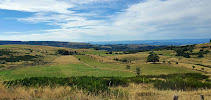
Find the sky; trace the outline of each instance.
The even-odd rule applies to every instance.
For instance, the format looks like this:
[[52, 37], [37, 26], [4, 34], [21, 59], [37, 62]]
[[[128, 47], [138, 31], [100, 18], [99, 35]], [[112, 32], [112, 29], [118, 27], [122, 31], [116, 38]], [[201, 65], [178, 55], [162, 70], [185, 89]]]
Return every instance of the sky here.
[[0, 40], [8, 40], [31, 41], [67, 41], [76, 42], [99, 41], [110, 41], [133, 40], [151, 40], [174, 39], [194, 39], [211, 38], [211, 0], [0, 0]]

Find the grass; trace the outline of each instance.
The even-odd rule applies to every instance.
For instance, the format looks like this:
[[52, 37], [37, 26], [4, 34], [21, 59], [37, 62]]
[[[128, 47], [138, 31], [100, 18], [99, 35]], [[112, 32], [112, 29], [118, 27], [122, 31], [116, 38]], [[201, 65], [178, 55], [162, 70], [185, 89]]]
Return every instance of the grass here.
[[12, 47], [14, 46], [8, 45], [0, 45], [0, 48], [5, 48]]
[[[192, 65], [196, 66], [196, 68], [206, 67], [205, 70], [209, 72], [210, 68], [202, 65], [210, 66], [210, 54], [206, 54], [204, 58], [182, 58], [175, 57], [172, 50], [154, 51], [155, 53], [160, 54], [161, 61], [165, 58], [166, 64], [156, 64], [146, 63], [146, 59], [149, 52], [142, 52], [134, 54], [115, 54], [115, 52], [112, 54], [106, 54], [108, 51], [81, 49], [57, 48], [58, 47], [38, 46], [16, 45], [9, 45], [7, 46], [0, 46], [2, 49], [6, 48], [12, 51], [20, 53], [13, 56], [21, 56], [28, 55], [35, 56], [37, 55], [45, 57], [42, 60], [49, 63], [49, 65], [36, 66], [32, 67], [25, 67], [12, 70], [0, 71], [0, 81], [22, 79], [35, 77], [35, 80], [29, 82], [38, 82], [36, 78], [38, 77], [42, 77], [50, 78], [54, 77], [64, 79], [68, 79], [68, 77], [75, 77], [75, 83], [72, 87], [65, 86], [61, 86], [51, 87], [47, 85], [44, 87], [16, 86], [8, 88], [9, 87], [4, 87], [0, 82], [0, 99], [72, 99], [100, 99], [137, 100], [141, 99], [148, 100], [171, 100], [173, 95], [179, 95], [179, 99], [190, 100], [198, 100], [201, 94], [205, 95], [205, 99], [208, 100], [211, 98], [210, 93], [210, 80], [208, 79], [210, 75], [205, 77], [204, 74], [201, 75], [200, 73], [204, 73], [192, 69]], [[115, 80], [115, 84], [124, 83], [126, 82], [128, 87], [125, 87], [125, 85], [115, 85], [110, 87], [114, 83], [106, 82], [109, 83], [109, 90], [111, 90], [109, 94], [101, 94], [97, 96], [87, 91], [81, 90], [81, 88], [86, 90], [95, 89], [96, 85], [100, 88], [104, 88], [106, 86], [100, 86], [105, 83], [100, 81], [96, 84], [95, 79], [101, 78], [104, 80]], [[89, 56], [85, 55], [64, 56], [60, 56], [55, 54], [58, 49], [63, 49], [71, 51], [76, 51], [81, 54], [89, 54]], [[140, 67], [141, 71], [141, 75], [140, 78], [135, 76], [136, 67]], [[124, 59], [133, 62], [129, 63], [130, 62], [123, 63], [119, 61], [114, 61], [113, 58]], [[89, 78], [85, 79], [80, 79], [81, 76], [89, 77]], [[190, 88], [196, 91], [179, 91], [182, 90], [189, 90]], [[131, 65], [130, 69], [126, 69], [126, 65]], [[75, 85], [80, 85], [78, 89], [73, 86]], [[171, 64], [167, 64], [167, 61], [171, 61]], [[112, 79], [108, 79], [108, 77], [115, 77]], [[89, 76], [94, 76], [95, 78], [91, 78]], [[74, 81], [71, 81], [67, 84], [70, 84]], [[175, 64], [175, 62], [179, 62], [179, 64]], [[54, 78], [50, 81], [55, 81]], [[5, 65], [11, 63], [7, 62]], [[15, 62], [14, 64], [16, 67], [17, 65]], [[196, 65], [194, 64], [203, 64], [201, 65]], [[196, 90], [201, 88], [203, 90]], [[183, 74], [185, 73], [191, 73], [189, 74]], [[65, 80], [60, 82], [66, 82]], [[98, 91], [97, 89], [92, 91]], [[9, 67], [7, 66], [2, 68]], [[80, 57], [80, 61], [78, 60]], [[45, 78], [43, 79], [45, 82]], [[178, 91], [171, 91], [176, 90]]]
[[169, 56], [175, 56], [175, 54], [173, 54], [173, 50], [164, 50], [160, 51], [155, 51], [153, 52], [159, 55], [162, 54], [160, 55]]
[[105, 63], [97, 61], [95, 59], [85, 55], [75, 55], [76, 58], [80, 58], [82, 62], [83, 62], [93, 67], [100, 68], [104, 68], [116, 70], [123, 70], [128, 71], [126, 70], [125, 70], [125, 66], [124, 65], [116, 64]]
[[139, 67], [141, 68], [141, 73], [144, 75], [152, 75], [167, 74], [182, 73], [197, 73], [197, 71], [186, 68], [181, 67], [177, 67], [169, 65], [163, 64], [145, 64], [141, 65], [131, 65], [134, 67], [132, 68]]
[[80, 54], [106, 54], [107, 52], [108, 51], [96, 50], [91, 50], [84, 52], [80, 52]]
[[205, 95], [205, 100], [210, 100], [211, 98], [210, 94], [211, 90], [204, 89], [200, 90], [192, 91], [180, 91], [164, 90], [166, 91], [154, 89], [152, 85], [148, 84], [131, 84], [127, 87], [116, 87], [111, 89], [113, 93], [109, 94], [100, 95], [96, 96], [96, 95], [73, 88], [65, 86], [61, 86], [53, 88], [51, 87], [34, 88], [32, 87], [17, 87], [10, 89], [6, 88], [0, 84], [0, 99], [5, 100], [22, 99], [26, 100], [30, 99], [39, 100], [66, 100], [96, 100], [100, 99], [111, 100], [171, 100], [173, 99], [173, 95], [177, 95], [179, 96], [179, 100], [198, 100], [200, 99], [200, 95]]
[[129, 72], [125, 72], [113, 70], [109, 70], [97, 69], [89, 67], [83, 64], [70, 64], [66, 65], [50, 66], [30, 67], [22, 68], [14, 70], [5, 71], [1, 71], [0, 74], [1, 80], [5, 80], [20, 79], [30, 77], [63, 77], [80, 76], [94, 76], [98, 77], [109, 76], [118, 76], [125, 77], [134, 76], [135, 74]]

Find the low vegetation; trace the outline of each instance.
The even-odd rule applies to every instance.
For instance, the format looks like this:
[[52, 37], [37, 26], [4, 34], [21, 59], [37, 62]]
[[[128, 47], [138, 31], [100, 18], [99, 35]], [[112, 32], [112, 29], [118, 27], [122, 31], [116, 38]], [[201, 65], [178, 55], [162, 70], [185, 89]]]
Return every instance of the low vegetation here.
[[[210, 89], [211, 87], [211, 83], [207, 82], [202, 82], [202, 80], [204, 80], [208, 79], [208, 76], [200, 74], [194, 73], [196, 74], [191, 73], [183, 74], [160, 75], [156, 75], [154, 76], [148, 75], [140, 76], [140, 70], [141, 69], [137, 68], [137, 77], [129, 77], [125, 78], [121, 77], [90, 77], [86, 76], [78, 77], [62, 78], [52, 77], [34, 77], [21, 79], [9, 81], [4, 81], [4, 85], [5, 83], [8, 87], [15, 86], [20, 86], [35, 87], [52, 86], [50, 87], [61, 86], [70, 86], [79, 88], [90, 92], [97, 93], [109, 91], [109, 87], [123, 86], [127, 86], [131, 83], [141, 84], [142, 83], [153, 83], [155, 88], [161, 89], [180, 90], [189, 90], [202, 89], [202, 88], [206, 89]], [[151, 79], [156, 77], [156, 80]], [[159, 79], [164, 79], [162, 80]]]
[[[17, 99], [21, 96], [8, 94], [18, 94], [20, 90], [24, 96], [26, 96], [20, 99], [122, 99], [120, 100], [129, 99], [141, 99], [138, 97], [142, 97], [146, 99], [156, 99], [165, 97], [165, 99], [176, 94], [180, 91], [192, 94], [197, 94], [192, 91], [201, 91], [202, 94], [209, 94], [211, 87], [210, 75], [211, 71], [211, 64], [209, 59], [211, 58], [210, 49], [210, 44], [202, 44], [198, 45], [178, 46], [172, 46], [162, 49], [158, 49], [151, 51], [140, 50], [110, 51], [100, 50], [100, 48], [90, 49], [75, 49], [55, 47], [18, 45], [0, 46], [0, 99]], [[211, 97], [207, 96], [208, 100]]]

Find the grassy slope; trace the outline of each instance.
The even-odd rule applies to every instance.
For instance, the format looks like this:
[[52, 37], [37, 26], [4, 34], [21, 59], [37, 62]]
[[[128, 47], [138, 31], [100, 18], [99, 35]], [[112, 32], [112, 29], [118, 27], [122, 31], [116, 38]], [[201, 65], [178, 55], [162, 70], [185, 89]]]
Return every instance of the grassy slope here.
[[98, 77], [105, 76], [116, 76], [127, 77], [136, 75], [128, 72], [124, 72], [113, 70], [109, 70], [97, 69], [89, 67], [83, 64], [69, 64], [71, 65], [67, 65], [49, 66], [31, 67], [16, 69], [17, 70], [4, 71], [0, 72], [0, 79], [3, 80], [14, 79], [18, 79], [28, 77], [45, 77], [43, 76], [50, 77], [63, 77], [80, 76], [100, 76]]
[[144, 64], [142, 65], [132, 65], [135, 66], [142, 68], [141, 69], [142, 74], [147, 75], [153, 75], [166, 74], [181, 73], [197, 73], [195, 72], [197, 71], [193, 70], [187, 68], [177, 67], [165, 64]]
[[[49, 66], [45, 65], [46, 66], [32, 67], [27, 67], [14, 70], [6, 71], [1, 71], [0, 73], [0, 77], [2, 80], [9, 79], [15, 79], [27, 77], [45, 76], [56, 77], [61, 77], [82, 76], [86, 76], [84, 75], [93, 76], [120, 76], [124, 77], [133, 76], [135, 75], [136, 67], [140, 67], [141, 69], [141, 73], [145, 75], [154, 75], [163, 74], [184, 73], [192, 73], [196, 72], [196, 71], [182, 67], [179, 67], [172, 64], [171, 65], [165, 64], [154, 64], [146, 63], [146, 57], [148, 56], [147, 52], [142, 52], [142, 53], [122, 55], [115, 55], [117, 56], [112, 55], [108, 56], [107, 54], [106, 59], [120, 58], [118, 59], [132, 59], [133, 63], [122, 63], [122, 64], [114, 62], [108, 63], [104, 62], [100, 62], [97, 60], [86, 55], [75, 55], [76, 58], [80, 58], [81, 60], [81, 64], [80, 62], [74, 63], [63, 63], [67, 65], [63, 65], [57, 64], [53, 66]], [[35, 46], [19, 45], [15, 45], [9, 46], [11, 45], [7, 46], [0, 46], [7, 48], [16, 47], [15, 50], [18, 51], [18, 48], [24, 48], [24, 50], [28, 48], [33, 50], [33, 55], [36, 54], [41, 54], [43, 53], [39, 51], [41, 51], [45, 52], [47, 50], [49, 54], [54, 53], [56, 49], [57, 51], [59, 48], [55, 47]], [[98, 51], [86, 49], [78, 49], [78, 52], [83, 53], [94, 54], [99, 55], [97, 54], [102, 54], [100, 55], [107, 53], [104, 51]], [[162, 54], [170, 59], [175, 57], [170, 54], [174, 51], [160, 51], [156, 53]], [[127, 70], [126, 67], [127, 64], [131, 65], [131, 69]], [[66, 59], [66, 57], [62, 57], [61, 62], [63, 58]]]

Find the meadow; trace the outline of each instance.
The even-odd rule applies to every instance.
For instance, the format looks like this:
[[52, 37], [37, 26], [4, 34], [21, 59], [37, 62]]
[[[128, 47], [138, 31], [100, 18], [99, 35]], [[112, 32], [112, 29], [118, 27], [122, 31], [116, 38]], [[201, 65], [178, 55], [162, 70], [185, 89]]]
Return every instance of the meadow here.
[[[136, 52], [132, 54], [125, 54], [122, 52], [112, 52], [111, 55], [108, 51], [89, 49], [75, 49], [58, 47], [42, 46], [18, 45], [4, 45], [0, 47], [1, 55], [0, 60], [0, 99], [126, 99], [135, 100], [139, 99], [148, 100], [152, 100], [156, 98], [159, 100], [171, 100], [173, 95], [179, 95], [181, 100], [198, 100], [200, 95], [205, 95], [206, 100], [211, 98], [210, 92], [211, 84], [210, 76], [211, 72], [210, 67], [211, 63], [209, 58], [211, 58], [211, 53], [204, 54], [204, 58], [201, 58], [194, 56], [190, 58], [186, 58], [181, 56], [176, 56], [175, 50], [155, 50], [154, 53], [159, 55], [160, 61], [156, 63], [146, 62], [150, 51], [142, 52]], [[207, 46], [206, 50], [210, 51], [209, 44], [195, 45], [194, 52], [200, 52], [202, 47]], [[66, 53], [58, 54], [58, 50], [62, 50]], [[140, 75], [137, 75], [137, 68], [140, 68]], [[14, 93], [20, 94], [17, 91], [21, 91], [22, 95], [15, 95]]]

